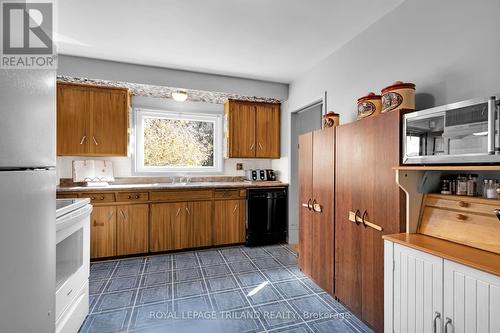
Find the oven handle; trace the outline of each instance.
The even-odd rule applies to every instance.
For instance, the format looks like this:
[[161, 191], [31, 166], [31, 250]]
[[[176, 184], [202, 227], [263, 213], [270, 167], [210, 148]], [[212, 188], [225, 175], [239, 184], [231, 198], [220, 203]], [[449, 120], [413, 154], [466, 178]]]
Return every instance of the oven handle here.
[[87, 205], [79, 209], [74, 212], [68, 214], [61, 217], [56, 220], [56, 231], [63, 229], [74, 223], [73, 221], [77, 220], [77, 221], [83, 216], [87, 215], [91, 213], [93, 208], [91, 205]]
[[496, 141], [495, 136], [496, 121], [495, 117], [497, 108], [496, 102], [496, 98], [497, 97], [493, 96], [488, 100], [488, 153], [491, 154], [495, 154], [495, 145]]

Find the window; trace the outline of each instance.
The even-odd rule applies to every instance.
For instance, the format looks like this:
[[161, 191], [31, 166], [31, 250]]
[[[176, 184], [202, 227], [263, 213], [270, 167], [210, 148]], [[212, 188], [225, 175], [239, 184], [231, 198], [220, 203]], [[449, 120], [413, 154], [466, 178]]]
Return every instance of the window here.
[[187, 173], [192, 172], [207, 173], [222, 172], [222, 115], [210, 114], [189, 114], [174, 112], [136, 109], [136, 117], [135, 136], [136, 140], [135, 161], [135, 173]]

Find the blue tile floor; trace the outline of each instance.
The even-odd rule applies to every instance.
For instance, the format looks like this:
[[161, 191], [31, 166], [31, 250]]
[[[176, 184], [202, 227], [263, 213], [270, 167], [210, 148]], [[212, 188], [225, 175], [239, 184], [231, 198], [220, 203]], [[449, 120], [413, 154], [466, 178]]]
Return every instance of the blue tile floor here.
[[79, 332], [200, 332], [204, 333], [269, 332], [372, 332], [364, 324], [298, 270], [296, 255], [286, 244], [255, 248], [247, 248], [242, 246], [213, 249], [108, 261], [91, 264], [90, 281], [90, 312]]

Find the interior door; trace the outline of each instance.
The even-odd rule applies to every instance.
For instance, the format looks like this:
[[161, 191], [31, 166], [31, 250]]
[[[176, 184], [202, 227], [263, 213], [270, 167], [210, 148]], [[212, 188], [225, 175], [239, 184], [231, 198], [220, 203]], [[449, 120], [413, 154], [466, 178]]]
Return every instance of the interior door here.
[[153, 252], [173, 250], [179, 248], [175, 246], [180, 242], [179, 238], [180, 236], [179, 229], [185, 222], [185, 214], [184, 212], [186, 205], [183, 201], [176, 203], [171, 203], [151, 204], [151, 209], [150, 232], [149, 236], [150, 242], [150, 251]]
[[120, 90], [101, 88], [99, 89], [92, 89], [90, 96], [92, 115], [91, 123], [92, 129], [91, 137], [88, 137], [92, 153], [96, 155], [127, 156], [128, 136], [128, 92], [124, 90]]
[[235, 157], [250, 158], [255, 157], [256, 152], [255, 135], [255, 128], [256, 118], [255, 107], [252, 103], [232, 102], [229, 102], [229, 133], [230, 136], [228, 150], [229, 148], [229, 157]]
[[90, 109], [90, 91], [86, 88], [74, 85], [58, 84], [57, 93], [57, 155], [88, 155], [90, 152], [91, 132], [90, 118], [91, 120]]
[[280, 106], [276, 104], [269, 104], [261, 105], [259, 104], [256, 108], [256, 157], [261, 158], [280, 158]]
[[312, 207], [313, 187], [312, 181], [313, 177], [313, 134], [310, 132], [299, 136], [298, 162], [299, 178], [299, 267], [307, 276], [312, 276], [313, 272], [313, 240], [312, 213], [308, 206]]
[[91, 258], [110, 257], [116, 255], [116, 206], [94, 206], [91, 216]]
[[124, 255], [142, 253], [146, 253], [149, 249], [148, 228], [149, 204], [135, 204], [133, 205], [129, 205], [117, 206], [118, 213], [117, 220], [117, 255]]
[[361, 209], [358, 194], [364, 178], [362, 171], [364, 165], [361, 144], [360, 132], [362, 129], [359, 121], [340, 126], [336, 130], [335, 187], [335, 294], [341, 302], [350, 308], [356, 314], [361, 314], [362, 295], [361, 290], [362, 283], [361, 278], [361, 226], [349, 221], [349, 213]]
[[313, 205], [318, 204], [322, 211], [312, 213], [312, 259], [312, 277], [317, 283], [321, 287], [331, 294], [334, 292], [334, 186], [334, 154], [335, 148], [334, 144], [335, 128], [327, 128], [329, 129], [320, 130], [313, 132], [312, 184], [313, 190]]

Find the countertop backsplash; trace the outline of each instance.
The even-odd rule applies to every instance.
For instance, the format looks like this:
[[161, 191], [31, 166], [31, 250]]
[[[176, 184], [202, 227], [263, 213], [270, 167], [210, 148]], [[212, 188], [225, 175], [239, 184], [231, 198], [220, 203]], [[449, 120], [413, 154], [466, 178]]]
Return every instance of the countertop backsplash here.
[[[58, 184], [60, 179], [66, 178], [72, 178], [72, 160], [79, 160], [92, 159], [101, 160], [108, 160], [113, 163], [114, 177], [121, 178], [133, 177], [132, 172], [132, 165], [131, 158], [127, 157], [65, 157], [57, 157], [57, 164], [56, 164]], [[243, 163], [243, 169], [272, 169], [272, 159], [224, 159], [224, 170], [222, 174], [216, 174], [216, 176], [244, 177], [244, 170], [236, 170], [236, 163]], [[191, 178], [213, 176], [209, 174], [199, 174], [197, 175], [192, 175]], [[151, 177], [158, 177], [155, 175], [151, 175]], [[179, 176], [183, 175], [181, 172]]]

